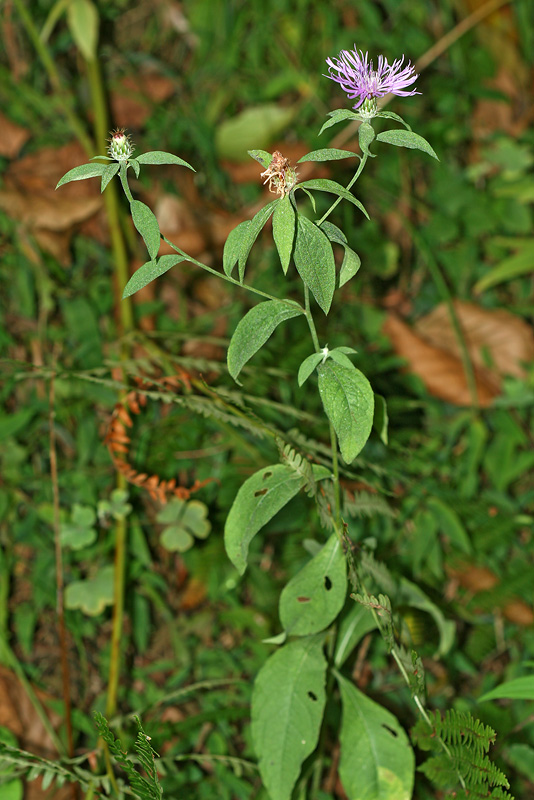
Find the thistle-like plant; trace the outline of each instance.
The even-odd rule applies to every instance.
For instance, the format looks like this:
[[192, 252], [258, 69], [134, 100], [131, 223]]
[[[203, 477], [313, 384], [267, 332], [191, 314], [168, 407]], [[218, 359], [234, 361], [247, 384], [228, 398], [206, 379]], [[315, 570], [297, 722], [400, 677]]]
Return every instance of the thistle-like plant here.
[[[149, 257], [123, 288], [126, 298], [184, 260], [261, 299], [239, 322], [228, 345], [228, 372], [238, 384], [246, 363], [264, 346], [278, 326], [304, 317], [310, 334], [310, 353], [296, 369], [299, 386], [310, 380], [317, 384], [329, 431], [330, 448], [294, 432], [270, 431], [279, 445], [280, 461], [256, 471], [240, 487], [226, 521], [224, 535], [227, 554], [241, 576], [247, 568], [250, 544], [268, 522], [302, 490], [315, 502], [327, 541], [311, 543], [309, 562], [290, 580], [281, 593], [279, 609], [282, 632], [272, 641], [279, 646], [266, 660], [254, 683], [251, 714], [252, 734], [261, 776], [272, 800], [289, 800], [295, 785], [318, 787], [321, 774], [325, 709], [336, 693], [342, 704], [339, 775], [350, 798], [410, 800], [416, 763], [409, 739], [394, 715], [361, 692], [343, 672], [346, 660], [362, 636], [377, 627], [411, 691], [425, 729], [434, 735], [439, 753], [426, 770], [430, 778], [440, 778], [447, 763], [447, 780], [467, 791], [476, 769], [487, 765], [477, 750], [467, 772], [446, 732], [425, 709], [423, 666], [418, 655], [401, 647], [395, 610], [396, 602], [424, 608], [438, 621], [444, 650], [451, 638], [450, 625], [428, 597], [408, 581], [400, 584], [363, 549], [356, 556], [347, 533], [346, 517], [358, 513], [358, 500], [346, 493], [341, 480], [364, 449], [373, 429], [386, 441], [385, 400], [375, 396], [371, 384], [357, 365], [359, 356], [352, 342], [331, 348], [318, 337], [315, 314], [330, 314], [336, 290], [355, 278], [362, 263], [350, 239], [328, 218], [342, 199], [352, 206], [355, 215], [369, 216], [363, 204], [351, 191], [369, 160], [379, 156], [382, 144], [414, 149], [437, 158], [432, 146], [395, 113], [381, 110], [377, 101], [389, 93], [401, 96], [418, 94], [411, 86], [417, 77], [411, 64], [378, 57], [376, 64], [356, 48], [327, 60], [330, 75], [356, 103], [353, 108], [332, 110], [319, 133], [343, 121], [357, 121], [360, 153], [332, 148], [316, 149], [302, 157], [294, 167], [280, 151], [251, 150], [249, 154], [262, 166], [261, 177], [275, 196], [249, 220], [240, 223], [229, 235], [224, 248], [221, 272], [199, 261], [161, 235], [156, 217], [144, 203], [134, 199], [127, 181], [130, 167], [137, 177], [143, 164], [173, 164], [193, 168], [181, 158], [159, 151], [136, 156], [124, 131], [113, 132], [108, 155], [69, 171], [57, 185], [98, 175], [103, 189], [117, 173], [130, 206], [134, 224], [144, 240]], [[267, 294], [246, 281], [249, 255], [262, 229], [271, 218], [273, 238], [284, 277], [294, 267], [303, 284], [301, 297]], [[357, 158], [357, 167], [346, 187], [331, 179], [299, 180], [298, 165], [305, 162], [325, 162]], [[320, 217], [316, 211], [316, 193], [333, 195], [334, 201]], [[175, 252], [171, 255], [158, 256], [161, 237]], [[319, 755], [315, 766], [302, 768], [314, 751]], [[496, 772], [492, 783], [506, 786], [506, 779]], [[374, 130], [384, 122], [398, 125], [390, 130]], [[338, 270], [334, 253], [338, 248], [344, 253]], [[349, 586], [355, 603], [345, 610]], [[375, 503], [375, 511], [387, 514], [388, 506]], [[306, 215], [309, 200], [314, 216]], [[462, 742], [468, 750], [475, 739]]]

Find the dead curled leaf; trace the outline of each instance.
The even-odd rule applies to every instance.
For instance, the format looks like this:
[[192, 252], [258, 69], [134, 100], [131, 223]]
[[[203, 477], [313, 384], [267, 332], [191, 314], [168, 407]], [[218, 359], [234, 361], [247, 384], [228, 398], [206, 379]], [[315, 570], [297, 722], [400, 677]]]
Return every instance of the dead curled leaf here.
[[[534, 332], [528, 324], [518, 317], [505, 310], [488, 310], [469, 302], [456, 300], [454, 305], [474, 369], [479, 403], [484, 408], [499, 394], [503, 375], [525, 376], [525, 365], [534, 360]], [[471, 405], [471, 398], [461, 358], [461, 348], [445, 304], [441, 304], [422, 318], [411, 328], [396, 315], [390, 313], [384, 326], [384, 331], [390, 338], [395, 352], [407, 360], [409, 371], [421, 378], [430, 394], [458, 406]]]

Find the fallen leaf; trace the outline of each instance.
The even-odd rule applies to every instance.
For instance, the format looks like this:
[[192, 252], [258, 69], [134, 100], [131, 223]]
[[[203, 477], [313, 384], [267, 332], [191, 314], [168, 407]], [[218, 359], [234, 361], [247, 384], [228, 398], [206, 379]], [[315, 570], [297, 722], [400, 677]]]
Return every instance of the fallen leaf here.
[[503, 613], [507, 620], [523, 627], [531, 627], [534, 622], [534, 613], [531, 606], [521, 600], [517, 599], [506, 604], [503, 610]]
[[[396, 353], [408, 361], [408, 370], [421, 378], [428, 392], [432, 395], [456, 405], [463, 406], [471, 405], [471, 396], [461, 362], [454, 356], [442, 349], [432, 345], [412, 331], [410, 327], [396, 316], [389, 315], [383, 329], [390, 339]], [[487, 407], [498, 393], [498, 386], [486, 374], [476, 370], [476, 383], [479, 403], [481, 407]]]
[[[455, 301], [454, 305], [474, 369], [480, 407], [487, 407], [499, 393], [502, 378], [505, 374], [520, 377], [525, 375], [524, 364], [531, 363], [534, 358], [534, 332], [526, 322], [504, 310], [488, 310], [464, 301]], [[395, 353], [408, 360], [408, 370], [420, 377], [431, 395], [460, 406], [471, 405], [471, 398], [461, 358], [461, 349], [446, 306], [441, 303], [429, 314], [422, 318], [411, 328], [393, 313], [389, 315], [384, 326], [384, 332], [390, 337]]]
[[[4, 666], [0, 664], [0, 725], [7, 728], [16, 736], [20, 747], [34, 753], [48, 757], [54, 757], [57, 753], [52, 740], [36, 712], [34, 706], [15, 675]], [[37, 688], [33, 687], [38, 698], [45, 707], [50, 721], [56, 732], [63, 723], [63, 717], [46, 707], [49, 702], [57, 703], [56, 699]]]
[[12, 159], [16, 157], [25, 143], [31, 136], [30, 132], [26, 129], [16, 124], [0, 112], [0, 128], [1, 132], [0, 143], [0, 155]]
[[176, 82], [163, 75], [154, 72], [149, 74], [124, 77], [121, 81], [119, 87], [111, 92], [110, 101], [113, 123], [120, 127], [131, 128], [141, 128], [152, 112], [153, 107], [166, 101], [176, 90]]

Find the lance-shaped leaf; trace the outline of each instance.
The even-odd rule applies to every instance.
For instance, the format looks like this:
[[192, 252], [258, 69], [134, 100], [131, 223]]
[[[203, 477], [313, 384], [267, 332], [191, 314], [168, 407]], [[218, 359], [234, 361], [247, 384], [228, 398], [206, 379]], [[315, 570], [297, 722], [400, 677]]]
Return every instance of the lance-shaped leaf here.
[[344, 187], [340, 184], [334, 181], [326, 179], [313, 179], [297, 184], [296, 189], [314, 189], [335, 194], [342, 198], [347, 200], [360, 209], [369, 220], [369, 215], [361, 202], [356, 198]]
[[330, 241], [343, 245], [343, 246], [347, 244], [348, 240], [342, 230], [332, 223], [327, 220], [319, 224], [322, 231], [326, 234]]
[[325, 130], [334, 125], [340, 122], [348, 119], [355, 120], [361, 120], [361, 117], [353, 111], [348, 109], [336, 109], [333, 111], [328, 113], [329, 118], [323, 125], [319, 133], [319, 135]]
[[288, 194], [278, 201], [273, 216], [273, 236], [278, 252], [284, 274], [286, 274], [289, 266], [295, 235], [295, 211]]
[[439, 158], [429, 143], [421, 136], [411, 131], [405, 130], [390, 130], [378, 134], [376, 138], [379, 141], [391, 144], [396, 146], [420, 150], [428, 154], [439, 161]]
[[340, 737], [341, 751], [339, 774], [346, 794], [353, 800], [411, 800], [414, 780], [415, 761], [413, 752], [406, 734], [394, 715], [367, 697], [352, 684], [336, 672], [336, 676], [341, 692], [343, 712]]
[[119, 170], [120, 165], [119, 162], [113, 162], [106, 166], [104, 172], [102, 173], [101, 186], [101, 192], [103, 192], [106, 187]]
[[350, 157], [360, 157], [355, 152], [333, 148], [325, 148], [313, 151], [301, 157], [297, 163], [301, 163], [310, 161], [315, 162], [321, 162], [335, 160], [339, 160]]
[[279, 607], [280, 619], [283, 627], [288, 635], [305, 636], [323, 631], [337, 616], [344, 604], [347, 592], [346, 561], [337, 537], [333, 535], [315, 557], [290, 580], [281, 593]]
[[273, 158], [272, 154], [266, 151], [259, 149], [253, 150], [247, 150], [248, 154], [259, 163], [266, 169], [268, 168]]
[[70, 31], [76, 44], [83, 56], [88, 61], [92, 61], [96, 56], [98, 40], [99, 22], [99, 16], [97, 8], [91, 0], [71, 0], [67, 6], [67, 20]]
[[305, 217], [299, 215], [297, 221], [297, 233], [294, 252], [294, 262], [301, 277], [312, 293], [322, 310], [327, 314], [330, 308], [335, 288], [335, 263], [331, 245], [328, 239], [318, 226]]
[[301, 364], [298, 371], [298, 385], [302, 386], [316, 368], [324, 359], [324, 354], [321, 352], [317, 353], [314, 353], [307, 357]]
[[327, 664], [323, 651], [323, 636], [318, 635], [297, 640], [285, 645], [271, 655], [260, 671], [255, 681], [252, 698], [251, 729], [254, 746], [259, 758], [259, 769], [264, 784], [272, 800], [289, 800], [303, 762], [313, 751], [317, 744], [325, 706], [325, 677]]
[[258, 531], [270, 521], [299, 491], [305, 483], [305, 478], [286, 465], [279, 464], [261, 469], [245, 481], [240, 488], [228, 515], [225, 526], [225, 546], [228, 557], [242, 575], [246, 569], [249, 544]]
[[56, 189], [69, 182], [87, 179], [93, 177], [102, 176], [108, 165], [97, 163], [90, 163], [81, 165], [72, 169], [63, 176], [56, 185]]
[[140, 166], [139, 161], [135, 158], [129, 158], [127, 163], [129, 164], [127, 165], [132, 167], [136, 176], [136, 178], [138, 178], [140, 173]]
[[148, 206], [140, 201], [134, 200], [130, 205], [132, 218], [136, 228], [141, 235], [144, 241], [151, 259], [155, 259], [158, 253], [160, 244], [160, 232], [158, 223], [156, 217]]
[[358, 271], [361, 265], [361, 260], [358, 254], [357, 254], [348, 246], [345, 245], [345, 251], [343, 260], [339, 275], [339, 286], [341, 287], [349, 281]]
[[156, 278], [162, 275], [174, 266], [182, 261], [186, 260], [183, 256], [171, 254], [161, 256], [161, 258], [147, 262], [137, 269], [128, 282], [125, 287], [122, 295], [123, 299], [134, 294]]
[[409, 124], [405, 122], [405, 120], [397, 114], [393, 112], [389, 111], [379, 111], [376, 116], [381, 118], [392, 119], [401, 123], [407, 130], [411, 131], [411, 128]]
[[237, 225], [229, 234], [224, 245], [223, 256], [223, 269], [226, 275], [230, 278], [234, 267], [238, 261], [246, 239], [247, 231], [252, 221], [245, 220]]
[[279, 300], [273, 300], [258, 304], [243, 317], [237, 326], [230, 343], [227, 357], [228, 369], [231, 376], [236, 380], [242, 368], [247, 362], [266, 342], [280, 323], [304, 313], [302, 308], [296, 304], [286, 302]]
[[246, 264], [249, 255], [252, 247], [262, 229], [274, 211], [275, 206], [279, 200], [274, 200], [266, 206], [259, 210], [250, 222], [249, 226], [244, 230], [243, 245], [239, 255], [239, 262], [238, 266], [239, 272], [239, 280], [243, 282]]
[[327, 415], [334, 427], [337, 436], [342, 456], [346, 463], [350, 464], [362, 450], [369, 437], [372, 428], [374, 409], [374, 395], [368, 380], [356, 367], [349, 368], [329, 359], [318, 367], [320, 395]]
[[183, 159], [173, 154], [162, 151], [151, 151], [135, 157], [139, 164], [170, 165], [177, 165], [184, 166], [194, 171], [194, 168], [187, 162]]
[[367, 122], [362, 122], [358, 130], [359, 144], [362, 151], [364, 153], [371, 157], [375, 157], [369, 150], [369, 146], [375, 138], [375, 134], [374, 130], [371, 125]]

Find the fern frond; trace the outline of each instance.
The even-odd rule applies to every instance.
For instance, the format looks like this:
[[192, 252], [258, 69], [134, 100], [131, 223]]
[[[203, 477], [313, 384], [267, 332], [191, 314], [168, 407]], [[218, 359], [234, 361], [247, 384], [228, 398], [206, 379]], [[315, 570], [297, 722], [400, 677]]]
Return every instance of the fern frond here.
[[[465, 746], [474, 753], [482, 755], [488, 752], [490, 745], [495, 742], [496, 734], [493, 729], [473, 717], [470, 713], [448, 709], [443, 717], [438, 710], [429, 714], [432, 726], [431, 736], [434, 740], [438, 738], [450, 745]], [[439, 749], [435, 746], [430, 749]]]
[[292, 448], [290, 444], [285, 444], [280, 453], [281, 461], [295, 471], [296, 474], [304, 480], [304, 490], [309, 497], [314, 497], [317, 493], [317, 485], [313, 473], [311, 464], [303, 455]]
[[16, 747], [0, 743], [0, 767], [7, 764], [10, 768], [9, 780], [19, 777], [24, 777], [28, 782], [40, 777], [42, 778], [42, 786], [45, 790], [55, 783], [59, 788], [67, 781], [74, 783], [78, 783], [85, 792], [100, 787], [109, 790], [109, 780], [106, 775], [99, 776], [88, 770], [83, 769], [80, 764], [87, 760], [87, 755], [80, 756], [74, 759], [66, 759], [54, 761], [38, 756]]
[[122, 767], [128, 778], [133, 794], [140, 800], [161, 800], [163, 794], [155, 766], [154, 759], [157, 755], [150, 744], [150, 739], [144, 731], [139, 718], [135, 717], [139, 729], [134, 747], [138, 757], [139, 762], [147, 774], [146, 778], [137, 771], [132, 761], [127, 757], [127, 753], [122, 748], [121, 743], [110, 730], [108, 722], [102, 714], [95, 712], [95, 722], [99, 735], [103, 738], [116, 762]]
[[345, 490], [343, 492], [343, 513], [353, 518], [371, 517], [375, 515], [379, 515], [391, 517], [395, 517], [395, 512], [389, 505], [383, 496], [363, 491], [360, 492], [350, 493]]

